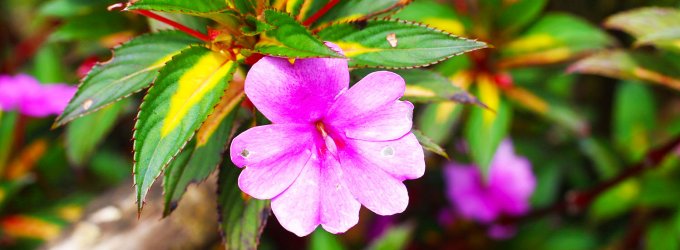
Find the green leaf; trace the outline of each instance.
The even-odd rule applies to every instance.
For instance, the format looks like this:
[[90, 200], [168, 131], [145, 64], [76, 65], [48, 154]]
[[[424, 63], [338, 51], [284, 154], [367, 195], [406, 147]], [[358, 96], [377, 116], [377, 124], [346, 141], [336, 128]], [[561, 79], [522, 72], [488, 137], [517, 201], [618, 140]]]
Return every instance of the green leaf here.
[[604, 32], [596, 27], [576, 17], [565, 14], [549, 14], [540, 19], [531, 26], [518, 38], [510, 42], [500, 50], [501, 59], [498, 66], [506, 68], [555, 63], [566, 61], [603, 48], [613, 43], [612, 39]]
[[640, 186], [638, 181], [634, 180], [629, 180], [624, 182], [623, 182], [608, 190], [596, 198], [589, 211], [589, 216], [596, 220], [602, 221], [611, 219], [617, 216], [622, 215], [630, 210], [634, 205], [640, 193]]
[[434, 153], [448, 159], [449, 157], [448, 155], [443, 148], [434, 142], [420, 131], [418, 130], [412, 130], [412, 132], [416, 137], [423, 148], [426, 150]]
[[200, 14], [216, 13], [229, 10], [228, 1], [223, 0], [215, 1], [217, 0], [203, 1], [181, 0], [138, 0], [126, 8], [128, 10], [147, 10], [167, 12], [182, 13], [195, 15]]
[[105, 9], [108, 6], [117, 2], [116, 0], [51, 0], [41, 5], [39, 11], [41, 15], [58, 17], [65, 18], [69, 17], [87, 15], [99, 10]]
[[66, 126], [66, 132], [65, 141], [66, 147], [66, 151], [69, 161], [78, 166], [84, 166], [87, 162], [89, 158], [97, 149], [98, 144], [105, 138], [113, 128], [118, 118], [126, 107], [129, 102], [117, 102], [102, 109], [90, 115], [74, 121]]
[[680, 10], [672, 8], [647, 7], [632, 10], [617, 14], [610, 17], [604, 22], [605, 27], [624, 31], [633, 35], [636, 39], [635, 46], [646, 45], [653, 45], [676, 52], [680, 52]]
[[0, 173], [5, 173], [5, 169], [8, 163], [9, 157], [12, 150], [12, 145], [14, 141], [14, 130], [17, 120], [18, 114], [15, 112], [5, 112], [0, 109]]
[[271, 30], [275, 28], [275, 27], [267, 23], [252, 16], [247, 16], [246, 19], [249, 25], [250, 26], [246, 25], [241, 27], [241, 31], [246, 35], [252, 36], [260, 34]]
[[77, 92], [64, 111], [56, 120], [55, 126], [61, 126], [72, 120], [100, 109], [107, 105], [122, 99], [149, 86], [156, 77], [160, 68], [177, 53], [191, 44], [199, 43], [201, 41], [177, 31], [167, 31], [140, 36], [118, 47], [113, 50], [113, 59], [105, 63], [97, 64], [82, 81]]
[[637, 52], [629, 52], [622, 50], [612, 50], [598, 53], [583, 59], [575, 63], [569, 67], [568, 72], [574, 72], [600, 75], [619, 79], [640, 80], [656, 83], [676, 90], [680, 90], [680, 70], [673, 63], [661, 56], [648, 54]]
[[617, 146], [623, 153], [630, 162], [638, 162], [652, 145], [652, 132], [654, 131], [656, 122], [656, 107], [654, 95], [647, 86], [642, 85], [641, 83], [628, 81], [619, 85], [616, 91], [614, 103], [613, 122], [613, 137]]
[[[300, 21], [304, 21], [322, 8], [331, 1], [327, 0], [285, 0], [285, 6], [280, 6], [282, 7], [277, 9], [281, 10], [285, 10], [286, 13], [288, 13]], [[324, 16], [329, 14], [331, 12], [327, 12]], [[339, 2], [338, 5], [343, 3]]]
[[328, 232], [321, 228], [317, 228], [311, 235], [310, 243], [307, 249], [314, 250], [318, 249], [331, 250], [341, 250], [346, 249], [336, 236]]
[[[342, 22], [366, 20], [383, 15], [388, 15], [411, 3], [414, 0], [354, 0], [352, 1], [341, 1], [320, 18], [317, 21], [313, 26], [326, 26], [333, 22]], [[312, 10], [302, 14], [300, 20], [304, 20], [313, 14], [317, 8], [309, 8]]]
[[447, 140], [454, 130], [456, 124], [459, 119], [464, 107], [453, 102], [441, 102], [439, 103], [429, 104], [423, 109], [418, 118], [418, 127], [424, 135], [428, 136], [432, 141], [439, 145], [448, 142]]
[[129, 19], [128, 19], [120, 13], [110, 12], [104, 10], [88, 15], [72, 17], [66, 20], [64, 24], [59, 26], [55, 32], [50, 35], [50, 41], [90, 40], [101, 38], [105, 36], [124, 31], [129, 29], [130, 25]]
[[546, 0], [517, 0], [513, 1], [506, 1], [510, 3], [503, 7], [496, 21], [497, 29], [502, 31], [505, 34], [511, 34], [521, 29], [533, 21], [538, 17], [548, 1]]
[[480, 77], [477, 82], [479, 96], [481, 101], [488, 105], [489, 109], [484, 109], [475, 107], [470, 111], [470, 115], [467, 121], [464, 133], [470, 148], [472, 158], [486, 176], [488, 173], [489, 165], [500, 143], [505, 137], [508, 131], [511, 120], [511, 108], [507, 101], [503, 100], [500, 95], [499, 90], [491, 80], [486, 77]]
[[472, 23], [469, 17], [457, 13], [455, 9], [447, 5], [431, 0], [418, 0], [410, 4], [391, 17], [406, 20], [420, 22], [427, 25], [450, 33], [456, 35], [465, 35], [467, 31], [472, 28]]
[[204, 47], [190, 47], [171, 59], [160, 72], [154, 86], [150, 88], [140, 108], [134, 134], [134, 176], [137, 193], [138, 207], [141, 212], [143, 201], [149, 188], [163, 170], [184, 147], [212, 111], [226, 90], [237, 64], [220, 53], [212, 51]]
[[370, 250], [387, 250], [402, 249], [406, 249], [407, 245], [411, 239], [414, 227], [410, 224], [401, 225], [389, 228], [385, 233], [378, 238], [372, 242], [368, 248]]
[[323, 57], [341, 57], [337, 53], [328, 47], [320, 40], [313, 36], [310, 31], [299, 23], [292, 17], [289, 14], [272, 10], [267, 10], [263, 13], [265, 21], [268, 25], [275, 26], [261, 35], [260, 40], [255, 46], [255, 51], [267, 55], [278, 56], [292, 58]]
[[349, 64], [352, 67], [410, 68], [415, 67], [422, 67], [437, 63], [454, 56], [486, 47], [485, 43], [454, 36], [448, 33], [428, 27], [422, 24], [400, 20], [381, 19], [358, 22], [342, 23], [334, 24], [320, 31], [318, 35], [322, 40], [331, 42], [339, 46], [343, 51], [346, 57], [350, 59]]
[[680, 248], [680, 243], [678, 239], [678, 234], [680, 231], [669, 221], [658, 221], [651, 224], [645, 234], [645, 239], [642, 241], [645, 242], [645, 249], [654, 250], [665, 250], [676, 249]]
[[237, 183], [240, 170], [229, 161], [228, 161], [220, 167], [218, 185], [218, 212], [220, 216], [220, 230], [224, 240], [226, 249], [256, 249], [259, 242], [260, 236], [265, 226], [271, 210], [268, 200], [259, 200], [249, 197], [245, 197], [238, 187]]
[[256, 11], [265, 6], [259, 6], [261, 8], [258, 8], [258, 2], [259, 3], [264, 3], [264, 1], [258, 0], [226, 0], [227, 4], [232, 8], [238, 10], [239, 13], [244, 14], [250, 13], [251, 14], [256, 14]]
[[213, 112], [203, 124], [197, 133], [196, 140], [192, 140], [189, 144], [168, 167], [164, 176], [163, 183], [165, 205], [163, 215], [168, 216], [177, 206], [188, 185], [192, 183], [200, 182], [206, 179], [221, 162], [223, 152], [231, 134], [238, 105], [244, 96], [243, 87], [242, 82], [235, 81], [230, 84], [229, 88]]

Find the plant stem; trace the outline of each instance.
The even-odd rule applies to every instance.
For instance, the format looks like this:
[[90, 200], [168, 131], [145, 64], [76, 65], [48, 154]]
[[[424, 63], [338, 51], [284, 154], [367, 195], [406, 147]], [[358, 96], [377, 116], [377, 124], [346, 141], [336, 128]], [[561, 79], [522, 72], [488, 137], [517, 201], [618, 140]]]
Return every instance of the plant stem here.
[[209, 36], [186, 26], [169, 19], [147, 10], [135, 10], [134, 12], [159, 21], [169, 25], [177, 29], [195, 37], [205, 42], [212, 42]]
[[316, 21], [325, 14], [338, 3], [339, 3], [339, 0], [330, 0], [328, 3], [315, 13], [304, 21], [302, 24], [306, 26], [310, 25]]

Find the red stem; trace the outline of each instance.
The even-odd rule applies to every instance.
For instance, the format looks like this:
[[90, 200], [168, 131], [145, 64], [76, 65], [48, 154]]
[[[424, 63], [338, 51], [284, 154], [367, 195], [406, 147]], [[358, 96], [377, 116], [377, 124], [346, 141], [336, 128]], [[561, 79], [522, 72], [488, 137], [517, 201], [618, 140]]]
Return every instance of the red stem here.
[[304, 21], [302, 24], [306, 26], [309, 26], [325, 14], [338, 3], [339, 3], [339, 0], [330, 0], [329, 2], [318, 11]]
[[159, 15], [147, 10], [135, 10], [135, 12], [145, 16], [159, 21], [169, 25], [177, 29], [195, 37], [206, 42], [212, 42], [209, 36], [200, 32], [183, 25], [174, 21]]

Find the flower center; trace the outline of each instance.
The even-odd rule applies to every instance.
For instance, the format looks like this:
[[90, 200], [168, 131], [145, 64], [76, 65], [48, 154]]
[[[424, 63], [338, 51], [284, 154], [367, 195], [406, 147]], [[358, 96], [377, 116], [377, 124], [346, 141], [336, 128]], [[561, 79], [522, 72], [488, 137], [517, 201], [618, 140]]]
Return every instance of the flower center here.
[[338, 149], [342, 148], [345, 144], [342, 137], [331, 127], [326, 126], [323, 121], [319, 121], [315, 123], [316, 130], [318, 131], [319, 138], [318, 136], [317, 144], [319, 148], [319, 154], [324, 155], [328, 152], [334, 155], [336, 154]]

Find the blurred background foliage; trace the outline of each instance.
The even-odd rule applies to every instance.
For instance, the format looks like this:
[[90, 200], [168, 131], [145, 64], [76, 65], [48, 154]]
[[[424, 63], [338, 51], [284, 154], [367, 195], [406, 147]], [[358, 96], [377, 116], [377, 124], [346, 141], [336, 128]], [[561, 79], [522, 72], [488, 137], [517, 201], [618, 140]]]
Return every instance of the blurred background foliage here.
[[[678, 0], [584, 0], [562, 1], [534, 0], [469, 0], [455, 1], [416, 0], [393, 16], [486, 42], [495, 47], [455, 57], [431, 67], [433, 75], [410, 74], [411, 70], [398, 71], [413, 87], [407, 90], [407, 95], [446, 95], [446, 88], [466, 88], [497, 115], [490, 117], [484, 108], [463, 105], [450, 101], [418, 103], [414, 118], [417, 129], [441, 146], [453, 161], [474, 163], [486, 170], [501, 139], [512, 137], [517, 153], [530, 159], [538, 184], [531, 200], [532, 213], [506, 220], [517, 227], [516, 235], [508, 239], [496, 240], [487, 237], [486, 226], [464, 218], [454, 218], [452, 222], [443, 222], [442, 212], [452, 208], [445, 195], [442, 168], [448, 159], [435, 155], [427, 156], [428, 169], [424, 177], [407, 183], [411, 199], [406, 213], [384, 218], [362, 211], [360, 224], [345, 234], [335, 236], [319, 230], [309, 237], [298, 238], [282, 229], [275, 220], [270, 220], [261, 239], [261, 249], [277, 249], [305, 245], [310, 249], [350, 249], [361, 247], [376, 249], [484, 249], [498, 247], [505, 249], [680, 249], [680, 150], [663, 155], [661, 160], [647, 153], [680, 136], [680, 13]], [[140, 96], [136, 96], [73, 122], [64, 128], [50, 130], [52, 119], [29, 118], [14, 112], [3, 112], [0, 118], [0, 249], [31, 249], [58, 237], [61, 231], [79, 219], [86, 204], [103, 192], [119, 185], [131, 185], [131, 132]], [[162, 24], [128, 12], [109, 12], [106, 7], [117, 2], [110, 0], [5, 0], [0, 3], [0, 71], [4, 74], [29, 73], [44, 83], [77, 83], [95, 62], [109, 60], [111, 48], [149, 30], [168, 29]], [[574, 190], [588, 190], [650, 162], [657, 163], [647, 171], [637, 171], [632, 177], [595, 190], [592, 199], [574, 206], [569, 199]], [[162, 14], [205, 33], [206, 21], [180, 15]], [[358, 79], [368, 71], [357, 70], [352, 73]], [[664, 11], [639, 7], [667, 7]], [[218, 240], [207, 244], [221, 245]]]

